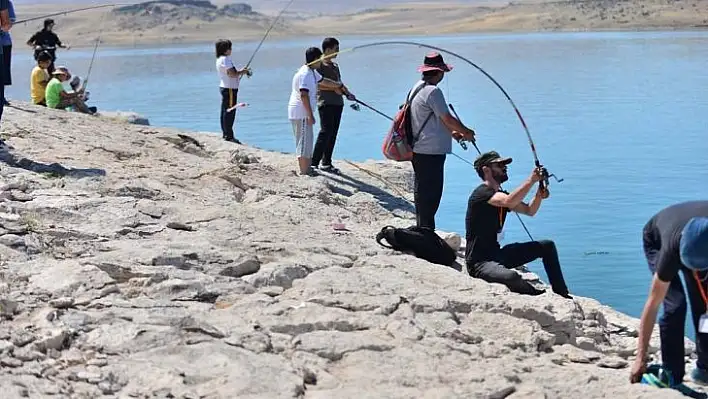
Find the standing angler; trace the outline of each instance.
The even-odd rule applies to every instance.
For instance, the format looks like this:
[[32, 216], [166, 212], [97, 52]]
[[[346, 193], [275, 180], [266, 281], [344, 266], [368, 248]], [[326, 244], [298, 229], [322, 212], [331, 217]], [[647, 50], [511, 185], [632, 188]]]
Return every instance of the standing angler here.
[[[0, 34], [0, 40], [2, 47], [2, 52], [4, 69], [3, 74], [4, 81], [3, 82], [4, 86], [9, 86], [12, 84], [11, 73], [11, 63], [12, 41], [10, 32], [1, 31]], [[12, 0], [8, 0], [8, 12], [11, 23], [15, 23], [16, 17]], [[5, 106], [10, 104], [6, 99], [3, 92], [2, 100]]]
[[445, 63], [441, 54], [433, 52], [424, 57], [424, 63], [417, 70], [422, 73], [421, 80], [417, 82], [409, 95], [412, 99], [410, 105], [411, 131], [413, 135], [413, 155], [412, 164], [415, 176], [414, 189], [414, 197], [417, 226], [435, 230], [435, 215], [439, 207], [443, 191], [445, 155], [452, 152], [452, 138], [459, 139], [463, 138], [469, 141], [474, 141], [475, 132], [465, 126], [457, 119], [452, 116], [442, 92], [437, 85], [442, 81], [446, 72], [450, 72], [453, 67]]
[[322, 61], [322, 51], [316, 47], [309, 47], [305, 53], [306, 63], [299, 68], [292, 78], [292, 88], [288, 104], [288, 118], [291, 123], [295, 139], [297, 156], [300, 175], [316, 176], [317, 172], [311, 167], [311, 162], [313, 150], [313, 132], [315, 121], [314, 110], [318, 86], [324, 86], [331, 89], [341, 89], [343, 84], [322, 77], [317, 71]]
[[224, 39], [220, 39], [215, 43], [216, 57], [216, 68], [220, 81], [221, 103], [220, 122], [223, 139], [234, 143], [241, 144], [239, 140], [234, 137], [233, 126], [235, 121], [236, 109], [234, 107], [237, 102], [237, 97], [240, 80], [244, 74], [250, 76], [252, 72], [249, 68], [236, 69], [231, 58], [232, 50], [232, 44], [230, 40]]
[[[686, 296], [691, 305], [692, 323], [696, 332], [696, 344], [697, 356], [696, 367], [691, 376], [694, 381], [704, 385], [708, 384], [708, 316], [706, 312], [708, 300], [706, 282], [708, 267], [708, 201], [691, 201], [676, 204], [668, 207], [655, 214], [645, 225], [643, 231], [643, 247], [649, 268], [653, 275], [650, 291], [641, 315], [637, 355], [630, 374], [630, 381], [634, 383], [640, 381], [646, 369], [647, 350], [659, 308], [663, 304], [663, 314], [659, 321], [659, 326], [663, 367], [671, 373], [675, 387], [683, 391], [685, 387], [682, 382], [685, 373], [684, 330], [687, 307]], [[683, 276], [685, 291], [680, 278], [679, 270]]]
[[[340, 171], [332, 165], [332, 157], [344, 107], [343, 94], [352, 102], [356, 98], [344, 85], [339, 89], [333, 90], [326, 85], [318, 84], [318, 110], [320, 118], [320, 129], [314, 149], [312, 160], [312, 167], [317, 168], [322, 160], [321, 171], [337, 173]], [[341, 73], [338, 64], [333, 61], [339, 51], [339, 43], [336, 38], [328, 37], [323, 40], [322, 49], [324, 55], [322, 63], [317, 70], [322, 77], [339, 82], [341, 81]]]
[[[9, 12], [9, 0], [0, 0], [0, 29], [4, 32], [9, 33], [11, 29], [12, 25]], [[4, 55], [0, 53], [0, 62], [2, 63], [0, 66], [0, 83], [3, 83], [4, 81], [5, 68]], [[4, 108], [4, 101], [0, 101], [0, 120], [1, 120]], [[4, 85], [0, 84], [0, 98], [4, 99]], [[2, 51], [2, 47], [0, 45], [0, 51]]]

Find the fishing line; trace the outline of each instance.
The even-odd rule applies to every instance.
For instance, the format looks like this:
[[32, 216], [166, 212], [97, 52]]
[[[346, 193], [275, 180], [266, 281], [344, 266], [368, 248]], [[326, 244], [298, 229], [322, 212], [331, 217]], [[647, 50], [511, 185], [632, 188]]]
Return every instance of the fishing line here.
[[435, 46], [409, 41], [384, 41], [365, 44], [342, 50], [323, 57], [317, 60], [307, 64], [308, 66], [324, 59], [330, 58], [336, 55], [369, 47], [400, 44], [398, 45], [411, 45], [419, 47], [423, 47], [438, 51], [438, 52], [445, 53], [464, 61], [478, 70], [494, 83], [497, 87], [504, 95], [513, 108], [525, 132], [531, 148], [535, 165], [543, 172], [543, 179], [540, 184], [543, 187], [549, 184], [549, 178], [552, 177], [559, 183], [563, 181], [553, 174], [550, 174], [546, 168], [540, 163], [535, 146], [527, 125], [516, 105], [504, 88], [488, 73], [478, 65], [466, 58], [454, 52]]
[[250, 58], [246, 65], [244, 69], [247, 69], [250, 65], [254, 58], [256, 54], [259, 50], [263, 43], [266, 39], [268, 35], [277, 22], [280, 17], [293, 2], [295, 0], [290, 0], [286, 6], [281, 11], [274, 20], [271, 25], [268, 29]]
[[88, 10], [102, 8], [107, 7], [129, 5], [133, 5], [133, 3], [117, 3], [113, 4], [107, 4], [89, 7], [80, 8], [49, 14], [37, 17], [34, 17], [14, 22], [13, 24], [15, 25], [19, 24], [33, 21], [43, 19], [54, 16], [65, 15], [70, 13]]

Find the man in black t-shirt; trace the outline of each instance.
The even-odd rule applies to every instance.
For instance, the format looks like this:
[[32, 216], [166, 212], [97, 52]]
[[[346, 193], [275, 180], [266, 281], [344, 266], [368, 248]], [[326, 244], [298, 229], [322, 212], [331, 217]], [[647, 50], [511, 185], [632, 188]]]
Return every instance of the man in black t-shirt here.
[[[653, 275], [650, 292], [642, 313], [640, 321], [637, 355], [630, 376], [630, 382], [639, 382], [646, 369], [647, 349], [659, 308], [663, 304], [663, 314], [659, 321], [661, 352], [663, 367], [671, 372], [675, 385], [681, 384], [685, 373], [684, 350], [684, 330], [687, 307], [686, 294], [690, 303], [693, 323], [696, 333], [697, 367], [692, 374], [693, 381], [708, 385], [708, 315], [706, 315], [706, 281], [708, 274], [708, 201], [691, 201], [672, 205], [655, 214], [646, 224], [643, 230], [643, 247], [649, 268]], [[680, 278], [679, 271], [683, 274], [686, 290], [685, 292]]]
[[495, 150], [479, 155], [475, 161], [474, 166], [483, 183], [478, 186], [469, 197], [466, 218], [466, 262], [469, 274], [473, 277], [480, 278], [488, 282], [505, 284], [512, 292], [531, 295], [539, 295], [546, 291], [536, 289], [516, 272], [509, 269], [521, 266], [541, 257], [552, 288], [555, 293], [567, 298], [571, 298], [563, 277], [554, 241], [547, 240], [513, 243], [501, 247], [499, 241], [503, 235], [503, 228], [507, 213], [512, 210], [533, 217], [538, 210], [543, 199], [548, 197], [548, 190], [539, 188], [530, 204], [522, 201], [533, 185], [542, 179], [541, 171], [535, 168], [529, 177], [517, 188], [509, 194], [501, 189], [501, 184], [507, 180], [507, 165], [512, 162], [512, 158], [502, 158]]

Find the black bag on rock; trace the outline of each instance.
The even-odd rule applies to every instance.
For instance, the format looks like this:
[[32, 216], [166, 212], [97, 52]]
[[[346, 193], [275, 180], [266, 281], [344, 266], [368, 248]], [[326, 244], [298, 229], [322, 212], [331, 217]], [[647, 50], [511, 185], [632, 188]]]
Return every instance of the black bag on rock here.
[[[436, 264], [451, 266], [455, 263], [457, 256], [454, 250], [441, 238], [431, 229], [414, 226], [406, 228], [396, 228], [392, 226], [386, 226], [376, 235], [376, 240], [381, 246], [403, 252], [412, 254], [417, 257]], [[382, 244], [383, 238], [387, 241], [389, 245]]]

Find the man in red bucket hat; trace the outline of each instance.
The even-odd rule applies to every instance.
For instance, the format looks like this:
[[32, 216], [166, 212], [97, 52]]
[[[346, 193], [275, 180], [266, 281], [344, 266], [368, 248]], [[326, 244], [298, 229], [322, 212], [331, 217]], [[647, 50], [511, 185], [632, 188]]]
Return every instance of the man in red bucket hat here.
[[413, 152], [412, 164], [415, 176], [414, 193], [417, 226], [435, 230], [435, 215], [439, 207], [443, 191], [444, 167], [447, 154], [452, 152], [452, 138], [474, 141], [475, 132], [465, 126], [451, 114], [441, 89], [437, 85], [442, 81], [445, 73], [452, 70], [453, 66], [445, 63], [441, 54], [433, 52], [425, 56], [423, 64], [417, 68], [423, 75], [406, 97], [410, 102], [410, 130], [413, 136], [412, 148]]

